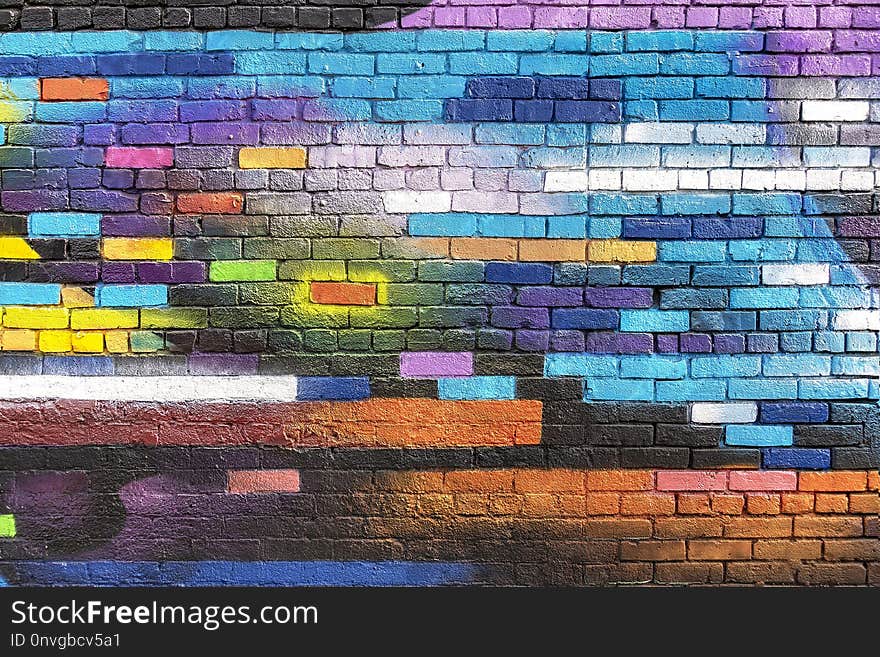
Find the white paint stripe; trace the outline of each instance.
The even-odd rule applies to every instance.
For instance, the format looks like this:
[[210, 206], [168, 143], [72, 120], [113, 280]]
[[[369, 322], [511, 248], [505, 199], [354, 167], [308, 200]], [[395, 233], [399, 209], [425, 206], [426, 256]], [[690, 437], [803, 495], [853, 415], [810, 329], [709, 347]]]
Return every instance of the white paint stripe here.
[[288, 376], [90, 376], [30, 375], [0, 375], [0, 399], [38, 399], [43, 398], [89, 400], [165, 402], [250, 400], [263, 401], [296, 401], [297, 377]]

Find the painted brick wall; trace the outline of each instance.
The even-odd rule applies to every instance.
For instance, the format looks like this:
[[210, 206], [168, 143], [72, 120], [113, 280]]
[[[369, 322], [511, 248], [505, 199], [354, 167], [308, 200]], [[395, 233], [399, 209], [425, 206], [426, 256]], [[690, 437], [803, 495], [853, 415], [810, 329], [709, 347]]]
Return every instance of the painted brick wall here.
[[0, 15], [0, 243], [0, 577], [11, 583], [501, 584], [746, 583], [880, 584], [880, 364], [878, 296], [880, 217], [880, 13], [869, 5], [561, 6], [475, 3], [418, 7], [115, 7], [11, 6]]

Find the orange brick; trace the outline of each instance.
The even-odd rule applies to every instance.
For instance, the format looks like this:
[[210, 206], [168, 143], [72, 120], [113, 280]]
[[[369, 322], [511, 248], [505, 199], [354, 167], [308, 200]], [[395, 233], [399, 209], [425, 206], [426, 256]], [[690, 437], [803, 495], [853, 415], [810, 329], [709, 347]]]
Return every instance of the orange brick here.
[[798, 570], [798, 582], [807, 585], [829, 585], [838, 586], [850, 584], [854, 585], [865, 584], [867, 577], [867, 571], [864, 565], [853, 563], [809, 563], [801, 566]]
[[424, 493], [429, 492], [439, 492], [443, 490], [443, 472], [426, 471], [378, 471], [375, 475], [375, 487], [380, 490], [399, 492]]
[[867, 489], [873, 491], [880, 491], [880, 472], [874, 471], [869, 471], [868, 476]]
[[490, 495], [489, 500], [489, 513], [492, 515], [514, 515], [520, 513], [522, 506], [522, 496], [511, 494], [500, 494], [496, 495]]
[[587, 241], [570, 239], [524, 239], [519, 241], [519, 260], [524, 261], [550, 262], [565, 261], [585, 261]]
[[857, 516], [800, 516], [794, 518], [794, 536], [815, 537], [840, 537], [861, 536], [863, 532], [862, 519]]
[[799, 472], [799, 490], [806, 491], [841, 492], [858, 492], [867, 490], [867, 473], [863, 471], [827, 471], [823, 472]]
[[625, 470], [597, 470], [587, 472], [587, 490], [626, 491], [654, 490], [654, 475], [653, 471]]
[[512, 261], [517, 260], [518, 248], [517, 240], [501, 238], [452, 238], [450, 248], [451, 258], [456, 259], [491, 260]]
[[488, 509], [489, 499], [487, 495], [466, 493], [464, 494], [457, 494], [453, 496], [455, 513], [464, 516], [479, 516], [488, 514]]
[[514, 487], [517, 492], [526, 493], [561, 492], [584, 492], [585, 471], [574, 470], [556, 469], [543, 470], [539, 469], [524, 469], [515, 471], [514, 480]]
[[679, 514], [694, 515], [710, 515], [712, 511], [710, 504], [710, 498], [708, 493], [679, 493], [677, 496], [677, 510]]
[[841, 493], [836, 494], [818, 493], [815, 499], [815, 513], [829, 513], [844, 514], [847, 512], [849, 504], [849, 496]]
[[799, 539], [801, 540], [759, 540], [755, 541], [753, 549], [755, 559], [770, 560], [797, 560], [820, 559], [822, 555], [822, 542], [818, 540]]
[[676, 508], [675, 496], [671, 494], [647, 493], [630, 493], [622, 495], [621, 506], [621, 511], [622, 515], [646, 515], [650, 516], [667, 515], [674, 515]]
[[725, 581], [732, 583], [767, 584], [791, 584], [795, 582], [796, 576], [796, 565], [786, 562], [759, 562], [748, 561], [744, 562], [731, 562], [727, 564]]
[[614, 519], [594, 518], [587, 521], [585, 535], [590, 538], [649, 538], [652, 533], [652, 524], [650, 520], [642, 519]]
[[814, 502], [815, 498], [812, 493], [783, 493], [781, 497], [781, 508], [783, 513], [788, 514], [800, 514], [814, 511]]
[[521, 511], [523, 516], [545, 518], [558, 517], [563, 515], [562, 506], [557, 495], [547, 493], [545, 494], [527, 494], [523, 496], [523, 502]]
[[729, 519], [724, 528], [724, 536], [738, 538], [767, 538], [788, 537], [792, 535], [792, 519], [783, 516], [779, 517], [754, 517], [744, 516]]
[[46, 101], [106, 101], [109, 97], [109, 84], [106, 79], [94, 78], [44, 78], [40, 80], [41, 100]]
[[722, 520], [718, 518], [692, 517], [686, 518], [673, 517], [675, 518], [657, 518], [654, 522], [654, 535], [658, 538], [689, 538], [722, 537]]
[[781, 513], [781, 496], [776, 494], [756, 494], [747, 494], [747, 510], [749, 514], [758, 515], [775, 515]]
[[689, 540], [688, 545], [688, 559], [699, 561], [719, 561], [745, 559], [751, 559], [751, 541], [745, 540]]
[[218, 192], [216, 193], [188, 193], [180, 194], [177, 198], [177, 211], [188, 214], [232, 214], [241, 213], [243, 206], [243, 194], [232, 192]]
[[589, 492], [586, 496], [586, 511], [587, 515], [618, 515], [620, 507], [620, 495], [615, 493]]
[[260, 493], [295, 493], [300, 491], [300, 482], [299, 471], [294, 469], [287, 469], [283, 470], [236, 470], [227, 472], [227, 489], [229, 493], [237, 494]]
[[633, 542], [621, 542], [620, 547], [622, 561], [684, 561], [686, 557], [686, 548], [684, 540], [668, 540], [662, 541], [652, 540]]
[[446, 490], [456, 492], [513, 492], [513, 480], [514, 476], [512, 470], [466, 470], [462, 471], [450, 471], [445, 474], [444, 485]]
[[353, 305], [360, 305], [368, 306], [376, 304], [376, 284], [337, 282], [323, 282], [313, 281], [310, 285], [310, 294], [312, 302], [320, 304]]
[[585, 513], [585, 498], [583, 494], [563, 494], [558, 496], [558, 503], [561, 514], [566, 517], [584, 517]]
[[836, 540], [828, 540], [824, 541], [824, 556], [827, 561], [880, 561], [880, 542], [876, 539], [840, 539]]
[[872, 493], [856, 494], [850, 495], [849, 506], [850, 513], [871, 514], [880, 514], [880, 497], [877, 493], [871, 492]]
[[421, 495], [418, 496], [418, 509], [420, 514], [432, 516], [453, 514], [454, 508], [454, 499], [453, 495], [432, 493], [431, 494]]
[[745, 500], [743, 494], [733, 494], [715, 493], [711, 495], [711, 504], [713, 512], [728, 515], [741, 515], [745, 504]]

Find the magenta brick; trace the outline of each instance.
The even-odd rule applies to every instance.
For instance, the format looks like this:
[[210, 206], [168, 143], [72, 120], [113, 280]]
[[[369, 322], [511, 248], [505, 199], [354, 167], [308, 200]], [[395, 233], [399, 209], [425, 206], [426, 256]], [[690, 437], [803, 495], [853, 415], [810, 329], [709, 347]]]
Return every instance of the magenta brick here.
[[400, 373], [402, 377], [417, 378], [425, 378], [459, 376], [473, 376], [474, 361], [472, 352], [425, 352], [405, 352], [400, 355]]
[[174, 154], [172, 148], [162, 148], [114, 147], [108, 147], [105, 156], [105, 166], [115, 168], [129, 168], [144, 169], [170, 167], [173, 163]]

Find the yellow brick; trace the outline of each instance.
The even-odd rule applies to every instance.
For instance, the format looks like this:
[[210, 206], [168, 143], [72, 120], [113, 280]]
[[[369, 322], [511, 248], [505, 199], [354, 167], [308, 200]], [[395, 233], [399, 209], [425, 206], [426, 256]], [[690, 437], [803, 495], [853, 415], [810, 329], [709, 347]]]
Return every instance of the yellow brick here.
[[83, 331], [73, 332], [71, 340], [73, 351], [78, 352], [101, 353], [104, 349], [104, 337], [101, 332], [93, 331], [87, 332]]
[[3, 350], [16, 351], [32, 351], [36, 349], [37, 339], [37, 335], [35, 331], [29, 330], [7, 330], [0, 332], [0, 342]]
[[79, 308], [92, 307], [95, 305], [93, 296], [81, 288], [77, 287], [64, 287], [61, 291], [62, 304], [68, 308]]
[[138, 310], [94, 309], [73, 309], [71, 313], [71, 328], [75, 330], [88, 329], [105, 329], [136, 328], [139, 323], [139, 315]]
[[305, 149], [297, 147], [281, 148], [242, 148], [239, 152], [239, 168], [244, 169], [295, 169], [306, 168], [306, 154]]
[[102, 253], [104, 258], [108, 260], [170, 260], [173, 255], [173, 242], [171, 238], [104, 238], [102, 245]]
[[44, 306], [24, 307], [8, 306], [5, 311], [3, 319], [4, 326], [11, 328], [27, 328], [56, 329], [67, 328], [69, 324], [69, 311], [65, 308]]
[[25, 239], [19, 237], [7, 236], [0, 236], [0, 259], [31, 260], [40, 259], [40, 255], [32, 248], [29, 245]]
[[105, 339], [107, 351], [114, 353], [125, 353], [129, 351], [128, 333], [124, 331], [109, 331], [105, 333]]
[[71, 335], [71, 331], [53, 330], [41, 331], [39, 334], [39, 350], [43, 352], [70, 352], [72, 348]]
[[652, 262], [656, 260], [656, 243], [648, 241], [597, 240], [592, 240], [588, 248], [588, 260], [592, 262]]

